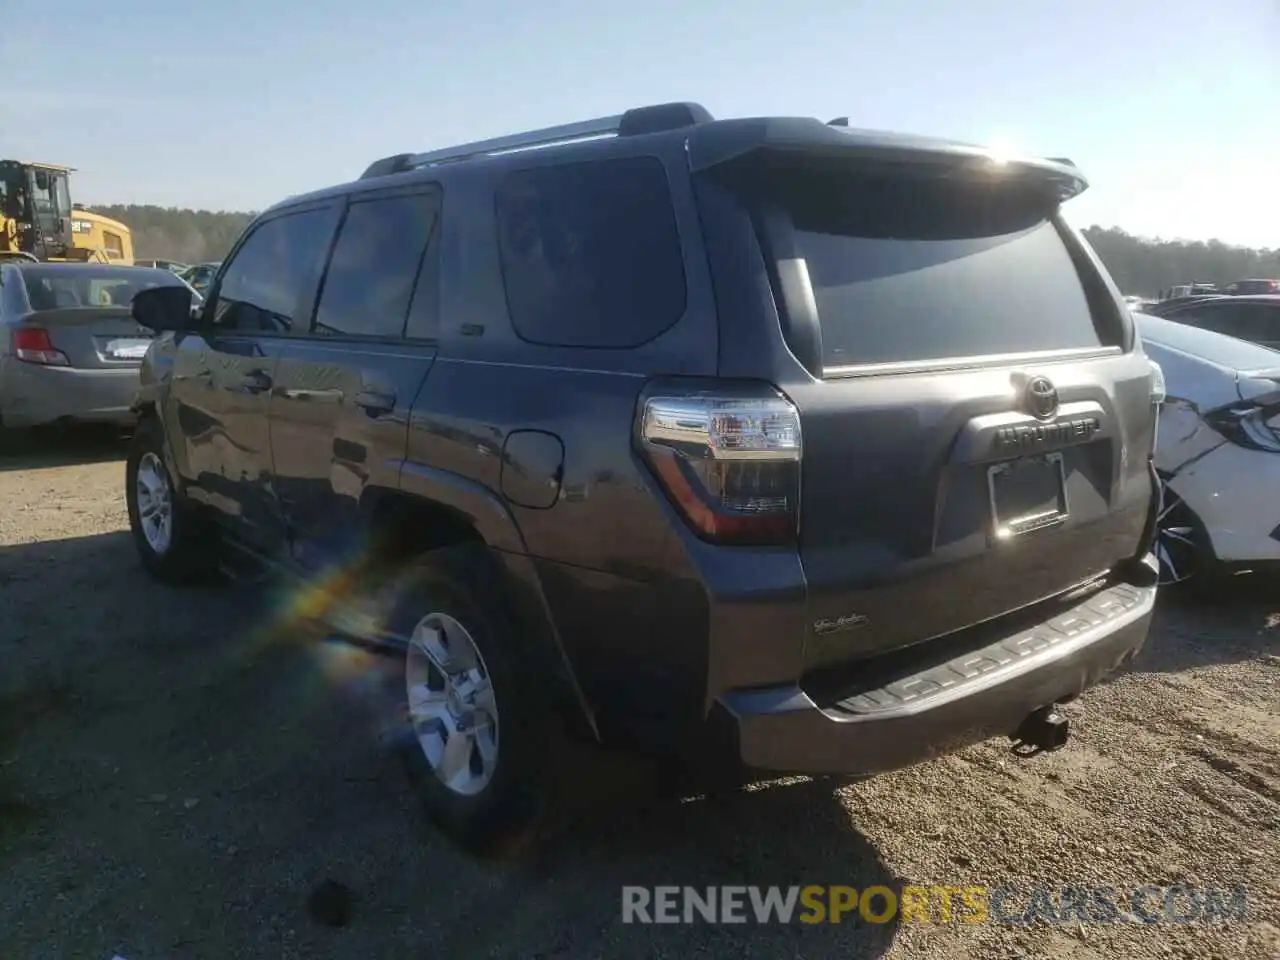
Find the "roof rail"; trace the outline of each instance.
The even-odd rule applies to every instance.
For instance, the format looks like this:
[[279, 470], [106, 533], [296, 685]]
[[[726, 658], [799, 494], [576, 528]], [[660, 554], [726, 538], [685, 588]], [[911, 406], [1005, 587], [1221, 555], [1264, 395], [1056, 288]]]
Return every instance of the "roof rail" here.
[[473, 142], [416, 154], [399, 154], [377, 160], [366, 169], [360, 179], [365, 179], [403, 172], [421, 167], [570, 143], [587, 141], [614, 136], [627, 136], [680, 128], [713, 120], [711, 114], [701, 105], [694, 103], [669, 103], [631, 109], [621, 114], [581, 121]]

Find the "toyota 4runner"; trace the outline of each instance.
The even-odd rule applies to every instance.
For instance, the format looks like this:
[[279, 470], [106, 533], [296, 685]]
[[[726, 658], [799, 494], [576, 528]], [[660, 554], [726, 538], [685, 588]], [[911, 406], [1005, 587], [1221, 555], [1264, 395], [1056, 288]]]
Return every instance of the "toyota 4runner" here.
[[1161, 381], [1105, 268], [1058, 208], [1087, 185], [1069, 160], [999, 159], [973, 147], [793, 118], [715, 120], [698, 104], [660, 104], [597, 120], [375, 162], [357, 181], [289, 199], [257, 217], [224, 260], [199, 307], [183, 287], [148, 290], [134, 300], [134, 318], [157, 334], [144, 363], [125, 491], [136, 545], [147, 570], [172, 583], [252, 562], [325, 585], [340, 610], [376, 594], [377, 625], [342, 628], [400, 652], [404, 717], [426, 810], [454, 837], [480, 848], [530, 827], [553, 780], [552, 730], [776, 771], [868, 775], [999, 735], [1039, 749], [1063, 744], [1067, 725], [1055, 709], [1130, 659], [1146, 639], [1155, 595], [1153, 447]]

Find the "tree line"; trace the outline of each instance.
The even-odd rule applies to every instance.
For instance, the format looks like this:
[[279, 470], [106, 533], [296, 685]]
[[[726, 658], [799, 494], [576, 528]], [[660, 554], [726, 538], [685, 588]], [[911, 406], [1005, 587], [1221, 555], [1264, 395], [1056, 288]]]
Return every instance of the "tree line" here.
[[166, 259], [190, 264], [221, 260], [255, 214], [247, 212], [221, 212], [142, 205], [93, 205], [90, 209], [99, 214], [120, 221], [131, 229], [135, 259]]
[[[1280, 249], [1257, 249], [1228, 245], [1217, 240], [1195, 241], [1148, 239], [1135, 236], [1120, 229], [1092, 226], [1083, 231], [1124, 293], [1152, 297], [1161, 290], [1180, 282], [1210, 282], [1220, 284], [1247, 278], [1280, 278]], [[140, 205], [98, 205], [93, 210], [127, 224], [132, 231], [137, 259], [168, 259], [191, 263], [220, 260], [255, 214], [246, 212], [221, 212]]]

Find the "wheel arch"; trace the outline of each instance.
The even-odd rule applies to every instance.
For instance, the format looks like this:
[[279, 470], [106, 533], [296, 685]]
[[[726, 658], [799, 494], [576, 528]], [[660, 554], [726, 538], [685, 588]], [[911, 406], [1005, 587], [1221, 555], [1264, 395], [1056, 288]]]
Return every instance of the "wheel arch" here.
[[536, 667], [552, 677], [557, 708], [574, 731], [599, 740], [597, 722], [558, 632], [535, 565], [529, 556], [517, 521], [501, 498], [487, 486], [459, 474], [411, 460], [402, 465], [399, 489], [370, 488], [363, 494], [360, 505], [363, 522], [384, 555], [407, 561], [435, 550], [472, 543], [486, 547], [489, 561], [523, 628], [520, 635], [521, 649]]

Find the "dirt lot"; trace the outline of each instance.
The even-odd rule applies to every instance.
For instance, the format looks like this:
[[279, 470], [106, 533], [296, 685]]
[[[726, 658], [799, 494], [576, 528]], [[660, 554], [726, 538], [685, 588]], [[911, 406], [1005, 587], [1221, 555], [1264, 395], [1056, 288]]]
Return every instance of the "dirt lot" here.
[[[763, 785], [728, 798], [680, 800], [644, 790], [649, 770], [603, 757], [581, 776], [604, 801], [532, 865], [473, 864], [418, 823], [396, 761], [378, 749], [366, 698], [367, 660], [279, 627], [288, 605], [263, 589], [166, 590], [143, 578], [127, 535], [120, 445], [60, 442], [0, 468], [0, 957], [165, 960], [170, 958], [595, 957], [840, 957], [1267, 958], [1280, 954], [1280, 616], [1265, 587], [1237, 585], [1216, 604], [1167, 604], [1140, 664], [1069, 707], [1076, 732], [1067, 750], [1022, 762], [996, 743], [860, 785], [807, 781]], [[1180, 883], [1249, 888], [1249, 921], [1217, 925], [910, 923], [766, 926], [628, 926], [619, 922], [622, 884], [736, 884], [1112, 885], [1121, 889]], [[306, 913], [307, 892], [329, 877], [354, 891], [354, 915], [342, 930], [318, 925]]]

